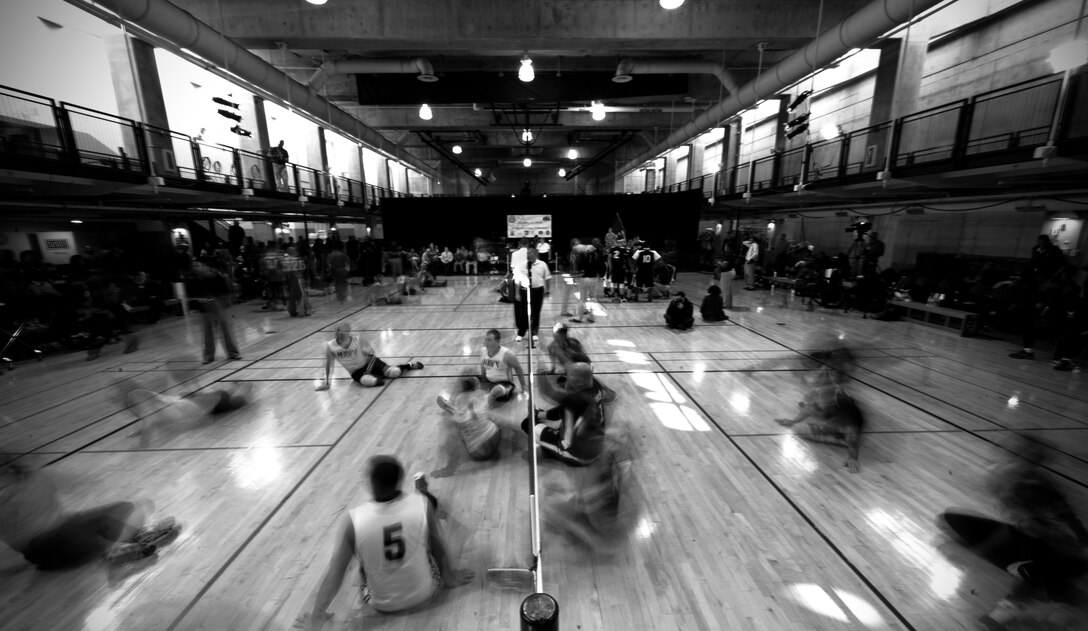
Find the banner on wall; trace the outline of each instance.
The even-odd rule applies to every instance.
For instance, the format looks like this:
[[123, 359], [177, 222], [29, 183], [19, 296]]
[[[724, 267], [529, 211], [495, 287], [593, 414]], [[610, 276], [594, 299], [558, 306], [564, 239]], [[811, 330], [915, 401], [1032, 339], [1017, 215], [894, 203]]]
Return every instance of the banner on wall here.
[[552, 219], [551, 215], [507, 215], [508, 223], [507, 234], [508, 238], [533, 237], [531, 236], [551, 238], [552, 234]]
[[73, 232], [66, 231], [62, 232], [38, 232], [37, 236], [42, 255], [43, 262], [47, 262], [56, 265], [65, 265], [69, 263], [72, 256], [78, 253]]

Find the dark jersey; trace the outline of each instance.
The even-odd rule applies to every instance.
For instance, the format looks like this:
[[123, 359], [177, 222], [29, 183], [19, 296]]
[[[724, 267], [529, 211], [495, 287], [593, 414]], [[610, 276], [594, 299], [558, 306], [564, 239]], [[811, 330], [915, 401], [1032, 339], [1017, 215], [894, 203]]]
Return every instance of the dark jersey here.
[[609, 249], [609, 258], [611, 266], [611, 270], [610, 274], [613, 280], [620, 283], [626, 277], [628, 270], [628, 261], [631, 255], [630, 250], [626, 247], [617, 245]]
[[660, 258], [652, 249], [646, 248], [635, 253], [634, 257], [636, 264], [636, 269], [639, 276], [652, 277], [653, 270], [655, 259]]

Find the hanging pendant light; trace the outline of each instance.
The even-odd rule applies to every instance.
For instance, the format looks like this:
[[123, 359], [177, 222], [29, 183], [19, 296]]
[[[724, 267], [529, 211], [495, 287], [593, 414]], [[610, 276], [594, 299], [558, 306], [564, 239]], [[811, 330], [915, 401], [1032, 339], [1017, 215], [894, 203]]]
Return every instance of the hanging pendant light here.
[[567, 158], [571, 160], [576, 160], [579, 156], [578, 152], [577, 150], [573, 148], [569, 150], [567, 154]]
[[530, 144], [534, 141], [534, 137], [530, 129], [524, 129], [521, 135], [522, 142], [526, 144]]
[[451, 150], [452, 150], [452, 153], [457, 154], [461, 154], [463, 150], [461, 146], [459, 145], [454, 145]]
[[590, 109], [593, 120], [598, 121], [604, 120], [606, 114], [605, 109], [602, 103], [598, 101], [593, 101]]
[[567, 172], [566, 172], [565, 168], [561, 167], [558, 171], [558, 176], [561, 177], [565, 177]]
[[432, 112], [428, 104], [425, 103], [421, 105], [419, 112], [419, 118], [423, 120], [432, 120]]
[[523, 82], [530, 82], [534, 80], [535, 74], [530, 57], [527, 54], [522, 57], [520, 64], [521, 63], [518, 74], [518, 78]]
[[532, 166], [532, 160], [528, 157], [527, 157], [523, 159], [523, 166], [527, 168]]
[[658, 0], [661, 7], [667, 10], [672, 10], [680, 7], [684, 2], [684, 0]]

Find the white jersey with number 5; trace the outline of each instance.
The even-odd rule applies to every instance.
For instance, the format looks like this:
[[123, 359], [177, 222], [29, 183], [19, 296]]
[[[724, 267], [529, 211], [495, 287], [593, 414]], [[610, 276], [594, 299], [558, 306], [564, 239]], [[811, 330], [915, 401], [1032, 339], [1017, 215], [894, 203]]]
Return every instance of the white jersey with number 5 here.
[[350, 511], [349, 516], [354, 527], [355, 543], [355, 554], [365, 574], [363, 588], [363, 600], [379, 611], [398, 611], [418, 606], [430, 600], [441, 588], [442, 580], [437, 565], [430, 554], [427, 501], [423, 495], [408, 493], [388, 502], [371, 501]]

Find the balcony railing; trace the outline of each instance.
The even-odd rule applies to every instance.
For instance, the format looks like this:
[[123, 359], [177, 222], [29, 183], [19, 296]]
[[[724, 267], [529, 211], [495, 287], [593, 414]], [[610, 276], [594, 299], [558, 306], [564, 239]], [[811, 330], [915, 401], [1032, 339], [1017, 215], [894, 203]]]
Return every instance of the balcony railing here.
[[[870, 180], [889, 165], [900, 173], [920, 173], [1031, 160], [1034, 148], [1046, 145], [1058, 108], [1062, 75], [1051, 75], [991, 91], [844, 134], [838, 138], [818, 141], [737, 165], [730, 169], [647, 191], [653, 193], [701, 189], [705, 198], [789, 192], [798, 184], [844, 184]], [[1063, 140], [1084, 140], [1079, 136], [1088, 136], [1088, 117], [1084, 107], [1071, 103], [1068, 109], [1070, 117]]]
[[249, 189], [267, 195], [305, 196], [311, 200], [340, 205], [377, 206], [383, 198], [409, 196], [403, 193], [294, 163], [287, 163], [287, 187], [277, 187], [272, 164], [266, 155], [230, 146], [199, 141], [182, 133], [69, 103], [58, 103], [47, 97], [0, 85], [0, 161], [22, 168], [50, 168], [103, 179], [120, 178], [136, 181], [151, 175], [162, 177], [169, 184], [199, 185], [210, 191], [229, 189]]

